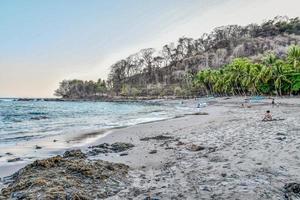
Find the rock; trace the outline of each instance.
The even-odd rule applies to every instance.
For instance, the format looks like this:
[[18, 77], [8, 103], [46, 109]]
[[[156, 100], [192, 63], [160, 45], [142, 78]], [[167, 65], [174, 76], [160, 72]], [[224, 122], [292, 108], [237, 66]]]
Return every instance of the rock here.
[[205, 147], [198, 145], [192, 144], [189, 148], [188, 146], [188, 150], [193, 151], [200, 151], [205, 149]]
[[85, 154], [78, 149], [74, 150], [66, 151], [63, 156], [65, 158], [80, 158], [85, 159], [87, 157], [86, 154]]
[[292, 199], [293, 196], [295, 196], [299, 197], [300, 195], [300, 183], [291, 182], [293, 183], [289, 183], [285, 184], [284, 189], [285, 195], [288, 199]]
[[158, 136], [148, 137], [142, 138], [139, 140], [143, 141], [156, 140], [169, 140], [174, 138], [170, 136], [159, 135]]
[[88, 152], [88, 155], [94, 156], [100, 154], [114, 153], [118, 153], [129, 150], [130, 149], [134, 147], [134, 145], [130, 143], [127, 143], [118, 142], [111, 144], [111, 145], [107, 143], [103, 143], [98, 145], [89, 147], [92, 150]]
[[157, 152], [157, 150], [152, 150], [148, 153], [151, 154], [156, 154]]
[[12, 153], [8, 152], [4, 154], [8, 156], [14, 155]]
[[36, 144], [35, 149], [42, 149], [42, 147], [37, 145]]
[[55, 140], [54, 138], [53, 142], [57, 142], [56, 138]]
[[12, 181], [8, 185], [7, 187], [2, 189], [0, 193], [0, 199], [84, 199], [104, 199], [115, 194], [124, 189], [125, 185], [127, 184], [126, 179], [129, 167], [127, 165], [98, 160], [91, 161], [84, 158], [85, 154], [78, 150], [73, 150], [65, 153], [64, 156], [57, 156], [42, 160], [37, 160], [17, 172], [11, 176]]
[[23, 160], [22, 159], [18, 157], [16, 158], [8, 159], [7, 162], [15, 162]]
[[225, 173], [221, 173], [222, 178], [223, 177], [226, 177], [228, 175]]
[[285, 136], [287, 134], [283, 133], [279, 133], [281, 132], [277, 133], [276, 135], [281, 136]]
[[120, 156], [127, 156], [129, 154], [126, 152], [122, 153], [121, 152]]
[[282, 141], [286, 139], [286, 137], [278, 137], [275, 139]]
[[115, 152], [120, 152], [125, 151], [134, 147], [134, 145], [130, 143], [127, 143], [118, 142], [111, 144], [111, 149]]

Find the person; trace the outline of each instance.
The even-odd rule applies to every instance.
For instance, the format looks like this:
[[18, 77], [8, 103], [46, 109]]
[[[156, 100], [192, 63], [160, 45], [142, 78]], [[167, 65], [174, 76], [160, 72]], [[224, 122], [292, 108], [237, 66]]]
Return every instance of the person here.
[[272, 121], [272, 119], [273, 121], [272, 116], [269, 110], [267, 110], [264, 117], [262, 121]]
[[275, 103], [274, 97], [272, 100], [272, 107], [274, 107]]

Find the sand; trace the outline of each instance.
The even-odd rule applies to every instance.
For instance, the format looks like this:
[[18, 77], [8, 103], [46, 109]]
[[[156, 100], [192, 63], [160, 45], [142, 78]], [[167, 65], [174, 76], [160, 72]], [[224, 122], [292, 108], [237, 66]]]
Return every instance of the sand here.
[[[190, 116], [166, 121], [140, 125], [119, 130], [101, 139], [101, 142], [132, 142], [136, 147], [129, 151], [127, 156], [121, 157], [117, 155], [100, 156], [101, 159], [128, 164], [133, 169], [131, 173], [132, 185], [111, 199], [122, 199], [127, 198], [142, 199], [148, 196], [160, 199], [282, 199], [284, 195], [283, 187], [287, 183], [300, 181], [300, 122], [300, 99], [276, 99], [276, 102], [280, 103], [279, 107], [270, 105], [271, 100], [266, 100], [251, 104], [252, 108], [240, 108], [244, 98], [221, 98], [202, 110], [210, 115]], [[166, 141], [151, 140], [147, 141], [140, 141], [141, 138], [154, 136], [165, 135], [174, 137], [174, 140]], [[270, 110], [274, 118], [285, 120], [267, 122], [261, 121], [266, 110]], [[204, 150], [194, 152], [189, 150], [192, 144], [203, 146]], [[157, 150], [157, 154], [148, 154], [153, 149]]]
[[[130, 169], [128, 177], [130, 184], [123, 190], [109, 199], [144, 199], [148, 197], [160, 199], [284, 199], [285, 195], [284, 187], [286, 183], [300, 182], [300, 98], [289, 98], [275, 99], [279, 106], [272, 106], [269, 99], [249, 104], [250, 108], [241, 106], [245, 98], [238, 98], [220, 98], [212, 99], [205, 108], [200, 108], [201, 113], [206, 111], [209, 115], [190, 115], [174, 119], [138, 125], [115, 130], [82, 148], [84, 152], [88, 150], [87, 146], [103, 143], [125, 142], [132, 143], [135, 147], [127, 151], [128, 155], [122, 156], [118, 153], [111, 153], [90, 157], [90, 159], [99, 159], [129, 165]], [[267, 122], [261, 121], [266, 110], [270, 110], [274, 118], [282, 120]], [[154, 139], [142, 140], [146, 137], [162, 136], [172, 137], [170, 139], [158, 140]], [[193, 104], [194, 101], [184, 101], [184, 104]]]

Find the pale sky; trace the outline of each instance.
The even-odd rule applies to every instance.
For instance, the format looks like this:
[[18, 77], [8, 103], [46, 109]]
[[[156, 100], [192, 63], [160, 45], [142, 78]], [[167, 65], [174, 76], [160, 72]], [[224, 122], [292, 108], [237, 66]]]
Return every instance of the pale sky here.
[[106, 78], [110, 67], [113, 63], [143, 48], [153, 47], [158, 49], [169, 42], [175, 42], [179, 37], [184, 36], [196, 38], [200, 37], [202, 33], [209, 32], [216, 27], [231, 24], [245, 25], [251, 23], [260, 23], [266, 19], [270, 19], [278, 15], [286, 15], [290, 17], [299, 16], [300, 0], [157, 0], [30, 0], [0, 0], [0, 97], [52, 97], [54, 91], [62, 79], [91, 79]]

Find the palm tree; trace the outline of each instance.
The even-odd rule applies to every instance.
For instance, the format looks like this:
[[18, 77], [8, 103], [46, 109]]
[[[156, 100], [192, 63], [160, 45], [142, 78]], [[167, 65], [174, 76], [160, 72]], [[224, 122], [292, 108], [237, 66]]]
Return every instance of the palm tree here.
[[288, 59], [292, 62], [294, 69], [300, 70], [298, 68], [298, 65], [300, 61], [300, 46], [296, 45], [293, 45], [289, 47], [288, 54]]
[[290, 84], [291, 86], [291, 81], [289, 80], [287, 76], [289, 71], [288, 70], [286, 66], [281, 62], [277, 62], [272, 68], [273, 77], [275, 89], [280, 96], [282, 95], [282, 90], [284, 87], [285, 85], [285, 88], [289, 88]]

